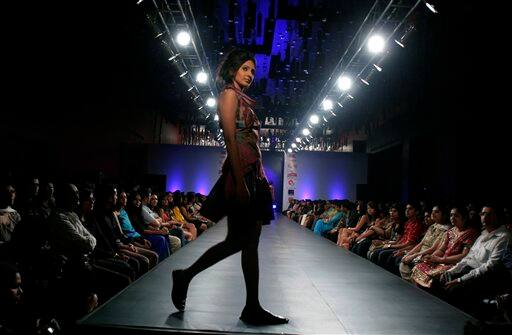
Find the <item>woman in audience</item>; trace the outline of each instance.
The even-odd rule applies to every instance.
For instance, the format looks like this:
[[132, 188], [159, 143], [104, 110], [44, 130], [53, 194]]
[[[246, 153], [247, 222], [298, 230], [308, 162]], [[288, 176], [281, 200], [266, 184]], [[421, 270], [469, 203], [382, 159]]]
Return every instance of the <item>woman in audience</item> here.
[[398, 240], [400, 240], [403, 234], [403, 220], [400, 214], [402, 213], [401, 207], [399, 203], [394, 203], [389, 208], [389, 218], [383, 227], [372, 226], [372, 230], [374, 230], [378, 236], [378, 238], [373, 239], [366, 255], [364, 254], [362, 249], [361, 252], [361, 256], [366, 258], [370, 260], [374, 253], [377, 253], [385, 247], [383, 246], [389, 244], [391, 245], [397, 243]]
[[429, 225], [426, 233], [421, 241], [412, 249], [406, 253], [401, 262], [399, 268], [400, 273], [403, 279], [410, 281], [411, 272], [413, 267], [421, 261], [422, 257], [432, 254], [437, 249], [443, 238], [446, 232], [450, 227], [446, 219], [447, 215], [445, 209], [441, 206], [438, 205], [433, 207], [430, 219], [424, 220], [425, 223]]
[[138, 191], [133, 191], [129, 197], [127, 212], [131, 223], [136, 230], [153, 244], [157, 243], [161, 236], [165, 238], [168, 248], [169, 254], [178, 249], [181, 245], [181, 239], [175, 236], [169, 236], [169, 230], [165, 227], [158, 227], [147, 224], [142, 217], [141, 196]]
[[119, 197], [117, 207], [117, 217], [122, 230], [128, 241], [130, 241], [140, 247], [148, 249], [149, 248], [157, 253], [159, 262], [169, 256], [168, 244], [165, 237], [162, 235], [154, 235], [144, 237], [136, 231], [131, 222], [126, 209], [128, 201], [128, 196], [126, 192], [122, 191]]
[[366, 257], [367, 252], [371, 245], [373, 240], [379, 238], [378, 231], [382, 230], [387, 226], [390, 221], [390, 217], [386, 216], [385, 212], [378, 209], [375, 214], [376, 218], [367, 228], [365, 231], [350, 242], [350, 250], [355, 253], [362, 257]]
[[453, 207], [450, 212], [450, 221], [453, 227], [444, 234], [443, 240], [433, 254], [422, 257], [422, 262], [416, 265], [412, 270], [411, 278], [414, 283], [423, 287], [430, 288], [435, 280], [436, 280], [447, 270], [451, 268], [458, 262], [467, 255], [472, 245], [480, 233], [473, 227], [468, 227], [468, 213], [465, 207]]
[[356, 226], [352, 228], [352, 227], [340, 229], [338, 234], [337, 245], [346, 249], [350, 249], [350, 244], [354, 242], [357, 237], [366, 230], [366, 228], [372, 224], [376, 220], [377, 208], [377, 204], [371, 201], [367, 205], [367, 210], [366, 214], [362, 215], [359, 220]]
[[183, 216], [180, 208], [182, 204], [181, 201], [181, 195], [176, 192], [173, 196], [170, 205], [172, 208], [171, 216], [171, 220], [179, 222], [182, 226], [183, 230], [187, 231], [191, 236], [190, 242], [196, 239], [198, 235], [198, 231], [196, 227], [193, 223], [188, 222]]
[[395, 243], [389, 243], [384, 245], [382, 249], [373, 253], [371, 261], [377, 264], [391, 272], [399, 275], [398, 267], [403, 256], [408, 250], [412, 249], [414, 245], [418, 242], [424, 230], [422, 221], [418, 217], [418, 204], [411, 202], [407, 203], [405, 213], [407, 220], [404, 225], [404, 232], [402, 238]]

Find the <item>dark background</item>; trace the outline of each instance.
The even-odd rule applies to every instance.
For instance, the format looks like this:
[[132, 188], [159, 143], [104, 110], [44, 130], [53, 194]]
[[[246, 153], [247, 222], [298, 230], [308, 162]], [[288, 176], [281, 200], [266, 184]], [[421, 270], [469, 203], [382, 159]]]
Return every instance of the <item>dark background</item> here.
[[[159, 143], [155, 131], [155, 118], [162, 114], [171, 122], [178, 120], [180, 115], [193, 112], [193, 108], [167, 62], [164, 50], [154, 41], [153, 34], [135, 1], [114, 0], [101, 2], [87, 1], [10, 3], [3, 12], [3, 104], [0, 131], [3, 155], [1, 166], [2, 172], [21, 176], [35, 174], [55, 179], [101, 173], [115, 178], [144, 173], [136, 161], [144, 159], [140, 150], [132, 149], [131, 145]], [[480, 2], [456, 0], [439, 3], [439, 15], [432, 15], [422, 7], [416, 31], [402, 53], [394, 54], [386, 69], [367, 92], [368, 100], [361, 99], [340, 121], [355, 129], [371, 128], [366, 144], [369, 154], [367, 197], [375, 199], [452, 199], [468, 201], [507, 200], [511, 184], [510, 141], [509, 136], [507, 78], [508, 56], [503, 27], [509, 19], [497, 3], [484, 5]], [[374, 127], [381, 115], [392, 115], [397, 108], [404, 111]], [[192, 1], [199, 12], [213, 10], [211, 6]], [[324, 64], [336, 62], [327, 55]], [[359, 6], [352, 0], [351, 6]]]

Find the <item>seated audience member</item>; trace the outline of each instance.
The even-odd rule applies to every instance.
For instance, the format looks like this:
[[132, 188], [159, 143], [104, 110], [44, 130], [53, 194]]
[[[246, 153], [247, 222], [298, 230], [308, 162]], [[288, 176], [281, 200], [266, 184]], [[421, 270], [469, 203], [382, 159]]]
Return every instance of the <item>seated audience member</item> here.
[[510, 242], [511, 238], [510, 232], [505, 227], [497, 216], [495, 206], [488, 205], [482, 208], [481, 214], [481, 219], [484, 229], [471, 248], [468, 254], [452, 268], [446, 271], [441, 278], [441, 282], [444, 286], [447, 292], [447, 301], [472, 314], [478, 313], [478, 305], [484, 297], [493, 296], [504, 288], [503, 287], [510, 284], [510, 273], [503, 265], [502, 260], [512, 246]]
[[322, 219], [317, 220], [313, 229], [314, 233], [321, 236], [324, 236], [336, 226], [342, 218], [344, 214], [340, 208], [340, 201], [334, 199], [331, 214]]
[[438, 248], [446, 233], [450, 227], [446, 219], [446, 210], [441, 206], [434, 206], [429, 220], [425, 220], [424, 222], [428, 227], [424, 236], [420, 242], [412, 249], [405, 254], [399, 267], [400, 273], [403, 279], [410, 281], [412, 268], [428, 255], [433, 254]]
[[173, 203], [175, 207], [178, 207], [180, 212], [182, 216], [186, 221], [191, 223], [195, 226], [198, 233], [198, 236], [208, 228], [206, 221], [203, 221], [195, 217], [189, 213], [186, 207], [187, 205], [186, 200], [183, 194], [179, 194], [173, 195]]
[[[150, 270], [151, 265], [154, 261], [155, 254], [149, 251], [137, 247], [130, 243], [126, 244], [122, 242], [122, 231], [118, 223], [114, 212], [117, 201], [117, 189], [111, 185], [99, 185], [97, 192], [97, 201], [94, 210], [94, 214], [96, 219], [111, 247], [115, 252], [120, 254], [124, 257], [128, 257], [127, 261], [134, 270], [138, 277]], [[151, 262], [147, 256], [153, 259]]]
[[[374, 250], [375, 249], [382, 246], [386, 240], [396, 240], [398, 235], [399, 229], [401, 229], [401, 224], [398, 204], [394, 204], [389, 207], [389, 215], [376, 221], [376, 223], [367, 228], [366, 234], [360, 235], [356, 240], [355, 244], [352, 246], [351, 251], [364, 258], [366, 258], [370, 249]], [[367, 239], [364, 235], [368, 235]]]
[[127, 192], [122, 191], [119, 196], [115, 213], [121, 229], [125, 243], [132, 243], [137, 247], [155, 251], [157, 255], [156, 262], [160, 261], [169, 256], [168, 247], [164, 236], [155, 235], [154, 243], [144, 237], [136, 231], [131, 222], [128, 214], [126, 210], [128, 199]]
[[293, 197], [289, 197], [288, 200], [288, 205], [286, 209], [282, 212], [282, 214], [287, 216], [288, 218], [288, 212], [293, 208], [294, 204], [294, 199]]
[[[42, 316], [48, 312], [46, 311], [41, 312], [29, 308], [24, 297], [22, 277], [19, 271], [12, 264], [0, 262], [0, 334], [18, 334], [22, 335], [29, 334], [51, 334], [60, 332], [60, 325], [54, 318]], [[90, 305], [88, 312], [92, 311], [95, 305]]]
[[80, 193], [80, 208], [77, 212], [83, 225], [96, 239], [97, 243], [91, 255], [92, 260], [94, 265], [102, 267], [105, 271], [109, 271], [111, 279], [105, 285], [109, 285], [107, 296], [111, 296], [118, 292], [135, 280], [136, 275], [135, 271], [128, 262], [128, 257], [118, 253], [115, 246], [113, 246], [103, 229], [98, 222], [94, 211], [95, 207], [95, 199], [93, 193], [90, 189], [83, 189]]
[[177, 250], [181, 245], [181, 239], [175, 236], [169, 236], [169, 230], [165, 227], [155, 225], [151, 226], [144, 219], [142, 212], [142, 197], [138, 191], [134, 190], [129, 196], [129, 200], [127, 206], [127, 211], [130, 221], [137, 232], [147, 239], [154, 245], [160, 241], [162, 236], [164, 237], [168, 248], [168, 254], [172, 253], [172, 250]]
[[434, 252], [430, 253], [425, 253], [418, 264], [412, 269], [412, 273], [409, 278], [416, 284], [428, 288], [432, 286], [434, 280], [436, 280], [447, 270], [452, 267], [463, 258], [467, 255], [473, 243], [480, 233], [473, 227], [468, 226], [469, 220], [467, 210], [463, 207], [454, 207], [450, 212], [450, 221], [453, 227], [444, 234], [442, 240], [437, 246]]
[[63, 309], [61, 312], [65, 314], [67, 318], [74, 318], [79, 317], [94, 298], [99, 287], [95, 281], [95, 276], [89, 260], [89, 255], [93, 252], [97, 242], [95, 238], [83, 225], [75, 212], [79, 205], [79, 193], [77, 187], [72, 184], [64, 184], [56, 188], [56, 208], [50, 217], [48, 222], [49, 230], [49, 238], [53, 252], [57, 255], [61, 255], [65, 261], [63, 269], [63, 276], [65, 281], [62, 285], [61, 297], [64, 301], [61, 305]]
[[11, 183], [7, 183], [0, 187], [0, 248], [5, 248], [7, 243], [10, 242], [14, 231], [16, 227], [21, 220], [21, 216], [13, 207], [16, 196], [16, 192], [14, 187]]
[[337, 245], [344, 248], [348, 250], [357, 237], [362, 233], [375, 221], [377, 212], [377, 204], [371, 201], [367, 205], [367, 212], [359, 218], [359, 220], [355, 227], [342, 228], [339, 232], [337, 240]]
[[423, 231], [422, 221], [418, 217], [418, 212], [416, 204], [410, 202], [406, 205], [406, 209], [405, 213], [407, 220], [404, 225], [404, 232], [402, 238], [395, 243], [389, 243], [383, 246], [383, 248], [374, 252], [370, 260], [391, 272], [399, 275], [399, 265], [404, 254], [411, 249], [418, 242]]
[[196, 197], [195, 193], [191, 192], [188, 192], [186, 196], [186, 202], [185, 207], [187, 211], [191, 217], [200, 221], [207, 225], [208, 229], [214, 225], [214, 222], [201, 215], [199, 212], [201, 206], [197, 206]]

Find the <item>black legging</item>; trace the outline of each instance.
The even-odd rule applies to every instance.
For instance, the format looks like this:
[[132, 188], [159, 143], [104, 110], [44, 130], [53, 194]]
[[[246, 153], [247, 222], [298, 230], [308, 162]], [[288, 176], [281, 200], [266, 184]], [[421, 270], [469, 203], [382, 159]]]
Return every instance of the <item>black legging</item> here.
[[228, 232], [225, 240], [213, 246], [209, 249], [193, 264], [189, 268], [185, 269], [185, 276], [190, 280], [197, 274], [220, 261], [240, 251], [242, 252], [241, 262], [246, 288], [246, 306], [255, 307], [259, 306], [258, 290], [259, 276], [258, 251], [259, 238], [261, 233], [261, 223], [253, 221], [247, 218], [241, 213], [228, 216]]

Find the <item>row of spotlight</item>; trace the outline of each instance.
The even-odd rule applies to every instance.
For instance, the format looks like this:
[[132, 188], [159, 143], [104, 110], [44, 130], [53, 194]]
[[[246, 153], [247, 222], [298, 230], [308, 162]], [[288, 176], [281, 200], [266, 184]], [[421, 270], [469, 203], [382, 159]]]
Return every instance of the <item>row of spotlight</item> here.
[[[186, 31], [181, 30], [175, 35], [175, 40], [179, 46], [184, 48], [189, 46], [191, 42], [191, 38], [190, 34]], [[207, 85], [209, 78], [208, 74], [203, 70], [196, 73], [195, 80], [199, 85]], [[213, 97], [213, 93], [211, 93], [211, 96], [206, 99], [206, 106], [213, 109], [217, 105], [217, 100]], [[179, 77], [184, 77], [189, 72], [185, 72], [181, 73]], [[218, 116], [216, 114], [215, 119], [218, 120]]]
[[[379, 35], [373, 35], [368, 40], [367, 45], [368, 51], [375, 54], [382, 53], [385, 48], [385, 41], [383, 37]], [[349, 93], [353, 86], [353, 79], [347, 75], [342, 75], [336, 80], [336, 85], [342, 93], [347, 93], [348, 98], [353, 98]], [[321, 105], [322, 111], [330, 112], [333, 116], [337, 115], [333, 112], [334, 102], [327, 98], [322, 101]], [[298, 144], [302, 144], [302, 138], [298, 136], [295, 140], [287, 150], [288, 154], [298, 149]], [[316, 114], [312, 114], [309, 118], [308, 125], [311, 129], [313, 125], [317, 125], [320, 121], [320, 116]], [[302, 134], [305, 138], [305, 141], [309, 142], [308, 136], [312, 138], [310, 130], [307, 127], [302, 129]], [[379, 73], [383, 69], [375, 64], [373, 65]], [[363, 79], [360, 80], [365, 84], [369, 86], [369, 83]], [[327, 122], [326, 116], [322, 116], [322, 119]], [[339, 106], [342, 107], [341, 103], [337, 102]]]
[[[309, 118], [308, 127], [303, 128], [301, 132], [303, 137], [296, 137], [294, 143], [293, 141], [287, 151], [289, 154], [300, 149], [299, 145], [301, 145], [304, 141], [309, 143], [309, 139], [313, 137], [309, 128], [313, 128], [313, 126], [319, 124], [320, 120], [320, 116], [317, 114], [312, 114]], [[372, 35], [367, 42], [367, 48], [370, 53], [375, 54], [383, 53], [386, 47], [386, 41], [381, 35]], [[353, 79], [347, 75], [341, 75], [336, 82], [337, 87], [342, 93], [346, 93], [348, 98], [353, 99], [353, 96], [349, 94], [349, 93], [353, 86]], [[333, 117], [337, 115], [333, 112], [334, 106], [333, 101], [325, 97], [321, 104], [321, 109], [326, 112], [330, 112]], [[438, 13], [433, 4], [425, 1], [427, 8], [434, 13]], [[401, 47], [404, 48], [405, 46], [401, 40], [394, 39], [394, 42]], [[378, 72], [382, 72], [382, 67], [374, 63], [373, 66]], [[359, 78], [364, 85], [368, 86], [369, 82], [363, 78]], [[327, 122], [326, 116], [322, 116], [323, 121]], [[344, 106], [339, 102], [338, 102], [337, 103], [340, 107]]]

